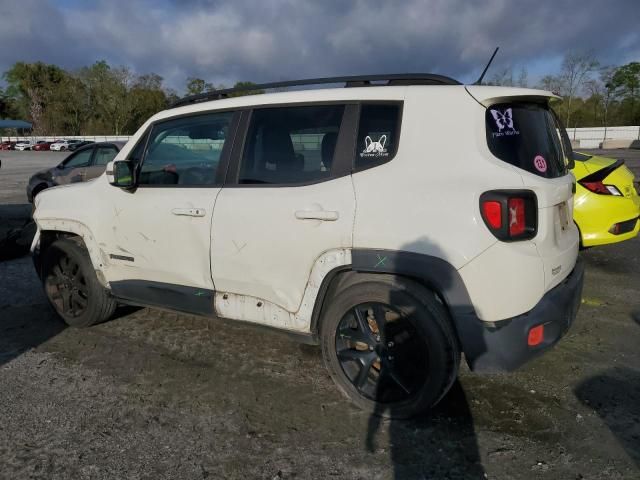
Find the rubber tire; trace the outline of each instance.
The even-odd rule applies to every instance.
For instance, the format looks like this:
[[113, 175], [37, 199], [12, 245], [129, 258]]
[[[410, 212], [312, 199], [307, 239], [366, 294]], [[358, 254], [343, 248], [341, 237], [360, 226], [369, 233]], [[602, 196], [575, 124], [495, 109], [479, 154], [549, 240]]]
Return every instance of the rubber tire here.
[[59, 316], [64, 320], [66, 324], [72, 327], [82, 328], [106, 321], [112, 316], [117, 306], [117, 302], [112, 298], [108, 292], [99, 282], [87, 251], [79, 242], [66, 238], [54, 241], [44, 252], [42, 267], [42, 281], [44, 287], [48, 275], [52, 268], [62, 256], [70, 257], [78, 264], [86, 280], [88, 289], [88, 305], [84, 313], [78, 317], [69, 317], [60, 312], [45, 292], [50, 304]]
[[[446, 309], [433, 292], [417, 283], [403, 277], [387, 275], [366, 275], [359, 274], [339, 283], [321, 316], [320, 336], [323, 358], [333, 380], [346, 397], [362, 409], [372, 414], [389, 418], [408, 418], [423, 412], [436, 405], [450, 389], [457, 377], [460, 360], [460, 350], [456, 335]], [[411, 398], [401, 403], [393, 404], [383, 404], [362, 396], [343, 371], [336, 354], [335, 344], [337, 327], [346, 312], [358, 305], [366, 302], [380, 302], [389, 304], [406, 314], [409, 308], [415, 308], [414, 318], [416, 327], [420, 330], [429, 353], [429, 371], [425, 373], [427, 378], [421, 390]]]

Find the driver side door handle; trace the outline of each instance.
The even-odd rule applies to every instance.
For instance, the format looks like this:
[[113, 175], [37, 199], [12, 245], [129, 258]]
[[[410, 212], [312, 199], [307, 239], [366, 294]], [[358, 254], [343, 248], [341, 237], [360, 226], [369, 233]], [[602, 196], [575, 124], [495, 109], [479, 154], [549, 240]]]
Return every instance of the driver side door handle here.
[[304, 220], [309, 219], [324, 221], [334, 221], [338, 220], [339, 216], [337, 211], [316, 210], [297, 210], [295, 214], [296, 219]]
[[171, 210], [172, 214], [180, 216], [205, 217], [206, 211], [204, 208], [175, 208]]

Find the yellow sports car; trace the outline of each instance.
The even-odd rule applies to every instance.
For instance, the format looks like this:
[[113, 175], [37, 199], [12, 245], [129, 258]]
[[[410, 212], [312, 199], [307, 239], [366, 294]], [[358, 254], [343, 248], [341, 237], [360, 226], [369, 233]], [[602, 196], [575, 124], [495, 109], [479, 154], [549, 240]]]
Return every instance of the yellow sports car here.
[[574, 220], [580, 231], [582, 247], [587, 247], [618, 242], [636, 237], [640, 229], [640, 197], [634, 181], [634, 174], [624, 165], [624, 161], [574, 152], [575, 166], [572, 171], [577, 181], [576, 192], [574, 198]]

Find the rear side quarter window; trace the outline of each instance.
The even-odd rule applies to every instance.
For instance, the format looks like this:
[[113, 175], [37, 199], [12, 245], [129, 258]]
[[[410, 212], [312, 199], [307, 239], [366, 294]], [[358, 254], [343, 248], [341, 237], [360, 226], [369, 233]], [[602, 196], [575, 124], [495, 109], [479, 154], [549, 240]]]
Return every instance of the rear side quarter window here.
[[402, 109], [400, 104], [363, 103], [361, 106], [356, 147], [355, 162], [354, 161], [355, 171], [359, 171], [380, 165], [391, 160], [397, 152]]

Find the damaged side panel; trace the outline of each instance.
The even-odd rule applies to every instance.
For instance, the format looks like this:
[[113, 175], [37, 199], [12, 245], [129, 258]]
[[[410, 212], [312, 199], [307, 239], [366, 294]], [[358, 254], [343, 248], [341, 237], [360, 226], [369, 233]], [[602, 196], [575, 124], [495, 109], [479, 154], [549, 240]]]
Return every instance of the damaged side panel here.
[[351, 249], [336, 249], [325, 252], [315, 261], [305, 288], [301, 304], [296, 312], [291, 312], [269, 301], [251, 296], [234, 294], [229, 292], [215, 292], [215, 306], [216, 314], [221, 317], [260, 324], [308, 334], [311, 330], [311, 323], [314, 307], [324, 279], [334, 269], [351, 264]]
[[65, 233], [71, 234], [81, 238], [88, 253], [97, 275], [98, 281], [106, 288], [110, 288], [103, 271], [108, 268], [110, 264], [108, 256], [100, 247], [88, 227], [81, 222], [65, 219], [46, 218], [36, 220], [38, 229], [31, 247], [32, 254], [35, 254], [39, 249], [43, 234], [47, 232], [55, 232], [56, 234]]

